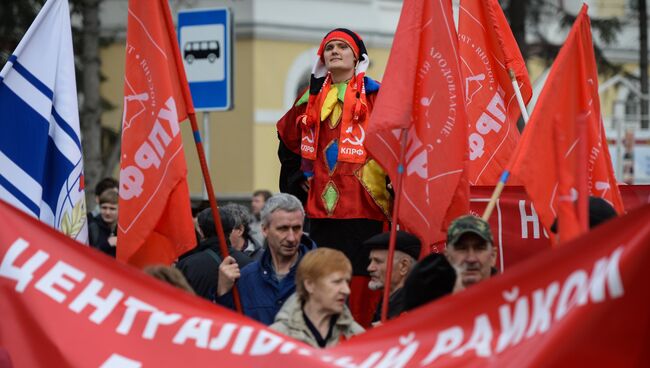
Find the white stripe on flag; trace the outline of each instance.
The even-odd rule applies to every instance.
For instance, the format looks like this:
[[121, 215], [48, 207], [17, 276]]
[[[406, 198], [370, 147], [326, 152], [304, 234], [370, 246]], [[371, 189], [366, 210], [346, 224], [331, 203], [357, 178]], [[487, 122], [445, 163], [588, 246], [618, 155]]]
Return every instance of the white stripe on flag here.
[[59, 229], [59, 224], [55, 222], [55, 216], [52, 210], [48, 205], [47, 203], [41, 201], [40, 206], [40, 213], [39, 217], [41, 221], [48, 224], [53, 227], [57, 229]]
[[49, 119], [49, 124], [50, 124], [48, 133], [54, 142], [59, 151], [69, 160], [72, 165], [76, 165], [81, 158], [81, 153], [75, 142], [72, 139], [69, 134], [59, 127], [55, 120], [52, 114]]
[[52, 101], [15, 70], [8, 74], [4, 81], [5, 84], [27, 104], [38, 113], [47, 121], [49, 121], [52, 107]]
[[42, 186], [23, 170], [7, 157], [4, 153], [0, 151], [0, 167], [2, 167], [2, 174], [13, 186], [19, 190], [34, 203], [35, 206], [40, 207], [42, 191]]
[[35, 214], [19, 200], [15, 197], [8, 191], [4, 188], [4, 187], [0, 186], [0, 198], [29, 215], [36, 218], [36, 214]]

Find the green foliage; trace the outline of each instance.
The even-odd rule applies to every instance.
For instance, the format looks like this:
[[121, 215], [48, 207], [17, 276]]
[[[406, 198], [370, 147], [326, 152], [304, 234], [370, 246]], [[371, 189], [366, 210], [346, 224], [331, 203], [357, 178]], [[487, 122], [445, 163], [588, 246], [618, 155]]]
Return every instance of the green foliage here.
[[4, 66], [9, 57], [18, 44], [22, 37], [33, 21], [36, 15], [46, 0], [2, 0], [2, 6], [0, 6], [0, 65]]
[[[549, 65], [554, 60], [562, 45], [547, 39], [542, 28], [548, 26], [549, 21], [557, 19], [561, 27], [568, 30], [576, 19], [576, 15], [568, 13], [562, 5], [562, 1], [554, 0], [510, 0], [501, 2], [507, 16], [514, 17], [524, 17], [526, 21], [526, 33], [534, 36], [535, 41], [521, 46], [525, 58], [538, 57], [546, 61]], [[611, 17], [613, 18], [592, 18], [591, 22], [594, 39], [598, 39], [602, 45], [610, 45], [616, 42], [618, 34], [627, 20]], [[600, 72], [615, 74], [622, 71], [620, 66], [613, 64], [604, 57], [603, 50], [597, 45], [593, 45]], [[516, 3], [519, 13], [513, 14], [507, 10]], [[525, 38], [516, 36], [519, 41]]]
[[[45, 2], [45, 0], [2, 0], [2, 5], [0, 8], [0, 65], [4, 65], [13, 52]], [[83, 66], [78, 57], [83, 49], [81, 39], [84, 30], [78, 25], [72, 25], [73, 43], [73, 47], [75, 51], [76, 77], [79, 93], [82, 92], [81, 88], [83, 81], [81, 70]], [[81, 16], [83, 9], [88, 0], [69, 0], [71, 15], [77, 16]], [[102, 98], [102, 110], [111, 110], [116, 107], [106, 99]], [[112, 39], [104, 37], [99, 39], [101, 45], [111, 44]], [[102, 75], [100, 80], [104, 81], [106, 78]], [[101, 2], [101, 0], [90, 0], [92, 1]]]

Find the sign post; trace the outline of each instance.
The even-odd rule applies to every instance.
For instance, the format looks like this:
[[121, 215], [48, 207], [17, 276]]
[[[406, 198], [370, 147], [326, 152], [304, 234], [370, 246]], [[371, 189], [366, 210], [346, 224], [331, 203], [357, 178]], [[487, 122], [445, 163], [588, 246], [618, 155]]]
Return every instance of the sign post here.
[[[210, 162], [210, 137], [209, 124], [211, 111], [226, 111], [233, 108], [232, 69], [232, 36], [233, 32], [231, 11], [227, 8], [215, 8], [213, 9], [195, 9], [179, 11], [178, 18], [178, 28], [179, 46], [195, 110], [203, 112], [203, 144], [207, 153], [206, 161], [209, 168]], [[204, 185], [203, 190], [203, 198], [207, 199], [207, 192]]]
[[178, 33], [181, 55], [194, 105], [196, 111], [224, 111], [232, 109], [233, 105], [232, 96], [232, 19], [230, 10], [226, 8], [216, 8], [214, 9], [196, 9], [180, 11], [178, 15]]

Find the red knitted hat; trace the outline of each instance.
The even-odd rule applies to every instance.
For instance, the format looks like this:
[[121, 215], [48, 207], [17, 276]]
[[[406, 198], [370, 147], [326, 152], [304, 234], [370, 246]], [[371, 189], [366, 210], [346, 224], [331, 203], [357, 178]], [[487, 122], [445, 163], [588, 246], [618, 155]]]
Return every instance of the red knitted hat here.
[[344, 28], [338, 28], [329, 32], [323, 39], [318, 50], [318, 54], [322, 60], [325, 46], [331, 41], [335, 40], [339, 40], [344, 42], [351, 47], [356, 58], [360, 58], [358, 56], [367, 53], [365, 46], [363, 42], [360, 37], [356, 33]]

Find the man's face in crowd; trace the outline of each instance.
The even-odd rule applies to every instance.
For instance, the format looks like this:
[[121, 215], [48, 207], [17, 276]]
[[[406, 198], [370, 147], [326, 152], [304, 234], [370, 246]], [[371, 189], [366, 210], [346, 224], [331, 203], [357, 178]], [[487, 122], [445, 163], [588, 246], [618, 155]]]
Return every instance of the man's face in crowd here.
[[465, 233], [460, 238], [455, 245], [447, 245], [445, 252], [449, 262], [455, 269], [463, 287], [467, 287], [481, 281], [489, 278], [491, 274], [491, 267], [495, 266], [496, 258], [496, 249], [484, 239], [473, 233]]
[[386, 265], [388, 250], [374, 249], [370, 251], [370, 263], [367, 269], [370, 276], [370, 280], [368, 284], [369, 289], [374, 290], [379, 290], [383, 289], [385, 283]]
[[116, 204], [108, 203], [104, 203], [100, 205], [100, 215], [103, 221], [110, 225], [114, 224], [117, 220], [118, 210], [118, 205]]
[[269, 248], [274, 256], [286, 259], [296, 256], [303, 231], [303, 227], [304, 217], [301, 211], [288, 212], [283, 210], [276, 210], [270, 216], [270, 222], [266, 225], [262, 224], [262, 231], [267, 240]]
[[263, 195], [257, 195], [252, 198], [251, 204], [252, 214], [258, 217], [265, 203], [265, 200]]

